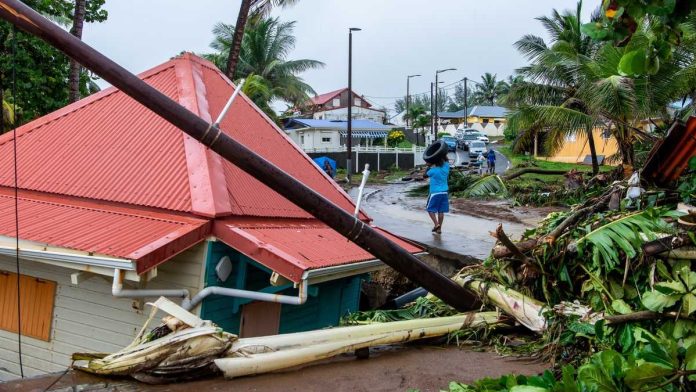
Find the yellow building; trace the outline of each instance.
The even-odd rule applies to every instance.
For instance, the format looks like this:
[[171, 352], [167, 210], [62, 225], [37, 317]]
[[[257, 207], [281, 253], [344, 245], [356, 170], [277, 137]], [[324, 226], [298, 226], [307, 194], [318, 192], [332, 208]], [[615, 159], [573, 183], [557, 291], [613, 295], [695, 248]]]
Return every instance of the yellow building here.
[[[542, 159], [557, 162], [578, 163], [584, 161], [586, 156], [590, 156], [590, 150], [587, 138], [584, 132], [578, 132], [566, 136], [562, 148], [553, 155]], [[618, 145], [616, 139], [605, 129], [599, 128], [595, 128], [593, 133], [596, 150], [597, 155], [606, 158], [615, 155], [618, 151]]]

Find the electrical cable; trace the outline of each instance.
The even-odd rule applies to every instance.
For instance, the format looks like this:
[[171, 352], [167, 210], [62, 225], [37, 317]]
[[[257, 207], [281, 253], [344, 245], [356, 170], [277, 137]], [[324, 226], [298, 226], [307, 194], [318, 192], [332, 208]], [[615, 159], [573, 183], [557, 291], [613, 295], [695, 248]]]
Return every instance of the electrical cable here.
[[16, 257], [17, 289], [17, 333], [20, 376], [24, 378], [22, 354], [22, 334], [21, 330], [22, 326], [21, 319], [21, 290], [20, 283], [21, 283], [19, 251], [19, 219], [18, 196], [18, 177], [17, 154], [17, 139], [16, 130], [17, 118], [16, 103], [17, 99], [16, 82], [16, 49], [17, 31], [14, 25], [12, 31], [13, 36], [12, 43], [12, 83], [13, 113], [14, 120], [13, 123], [13, 150], [14, 172], [15, 219]]

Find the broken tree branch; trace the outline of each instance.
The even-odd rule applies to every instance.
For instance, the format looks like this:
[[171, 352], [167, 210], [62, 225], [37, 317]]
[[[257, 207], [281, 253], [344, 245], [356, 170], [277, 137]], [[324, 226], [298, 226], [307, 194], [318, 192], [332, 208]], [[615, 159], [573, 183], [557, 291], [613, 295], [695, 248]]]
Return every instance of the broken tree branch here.
[[526, 174], [533, 174], [554, 175], [560, 175], [568, 173], [566, 170], [557, 170], [543, 169], [531, 167], [529, 168], [524, 168], [512, 173], [502, 176], [504, 180], [508, 181]]
[[675, 235], [662, 238], [644, 243], [642, 247], [643, 251], [646, 256], [653, 256], [667, 252], [692, 244], [692, 242], [687, 233], [683, 234]]
[[537, 274], [540, 272], [539, 268], [534, 262], [534, 260], [524, 254], [509, 238], [503, 229], [502, 224], [499, 224], [495, 232], [491, 234], [507, 248], [513, 255], [517, 259], [523, 263], [532, 273]]

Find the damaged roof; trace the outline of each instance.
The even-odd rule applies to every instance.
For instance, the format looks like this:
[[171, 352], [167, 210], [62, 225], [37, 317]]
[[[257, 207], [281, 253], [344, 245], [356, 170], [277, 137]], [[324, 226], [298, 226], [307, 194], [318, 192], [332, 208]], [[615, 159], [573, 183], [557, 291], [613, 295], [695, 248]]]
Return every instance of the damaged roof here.
[[[276, 219], [299, 219], [311, 227], [323, 225], [311, 215], [146, 108], [116, 88], [109, 88], [24, 125], [17, 130], [18, 187], [22, 190], [20, 202], [20, 239], [66, 248], [131, 259], [137, 262], [136, 269], [141, 274], [211, 235], [225, 240], [231, 230], [227, 224], [215, 224], [214, 220], [241, 218], [257, 219], [261, 222]], [[351, 214], [355, 206], [348, 195], [332, 180], [242, 93], [220, 125], [223, 131]], [[216, 118], [234, 90], [234, 85], [211, 63], [194, 55], [186, 53], [139, 75], [141, 79], [209, 122]], [[14, 185], [12, 132], [0, 136], [0, 208], [6, 209], [8, 191]], [[301, 270], [364, 260], [356, 255], [363, 251], [356, 244], [348, 243], [352, 251], [333, 257], [315, 256], [315, 263], [301, 264]], [[276, 261], [293, 264], [295, 259], [257, 257], [256, 261], [270, 268], [280, 268]], [[13, 236], [14, 225], [4, 221], [2, 236]], [[261, 237], [258, 242], [277, 241], [274, 237]], [[304, 230], [293, 225], [292, 230]], [[363, 213], [360, 219], [369, 220]]]

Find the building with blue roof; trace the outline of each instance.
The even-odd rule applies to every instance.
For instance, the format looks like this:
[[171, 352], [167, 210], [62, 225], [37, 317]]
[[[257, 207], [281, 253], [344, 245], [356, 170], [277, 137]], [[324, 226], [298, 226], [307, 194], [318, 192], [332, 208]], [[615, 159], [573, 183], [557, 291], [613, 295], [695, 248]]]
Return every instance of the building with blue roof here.
[[[284, 127], [287, 134], [305, 151], [322, 150], [330, 150], [342, 148], [346, 144], [347, 136], [347, 121], [334, 120], [293, 118], [288, 119]], [[353, 144], [357, 145], [372, 146], [377, 139], [384, 141], [389, 133], [394, 127], [382, 124], [370, 120], [358, 119], [352, 120], [352, 132]]]

